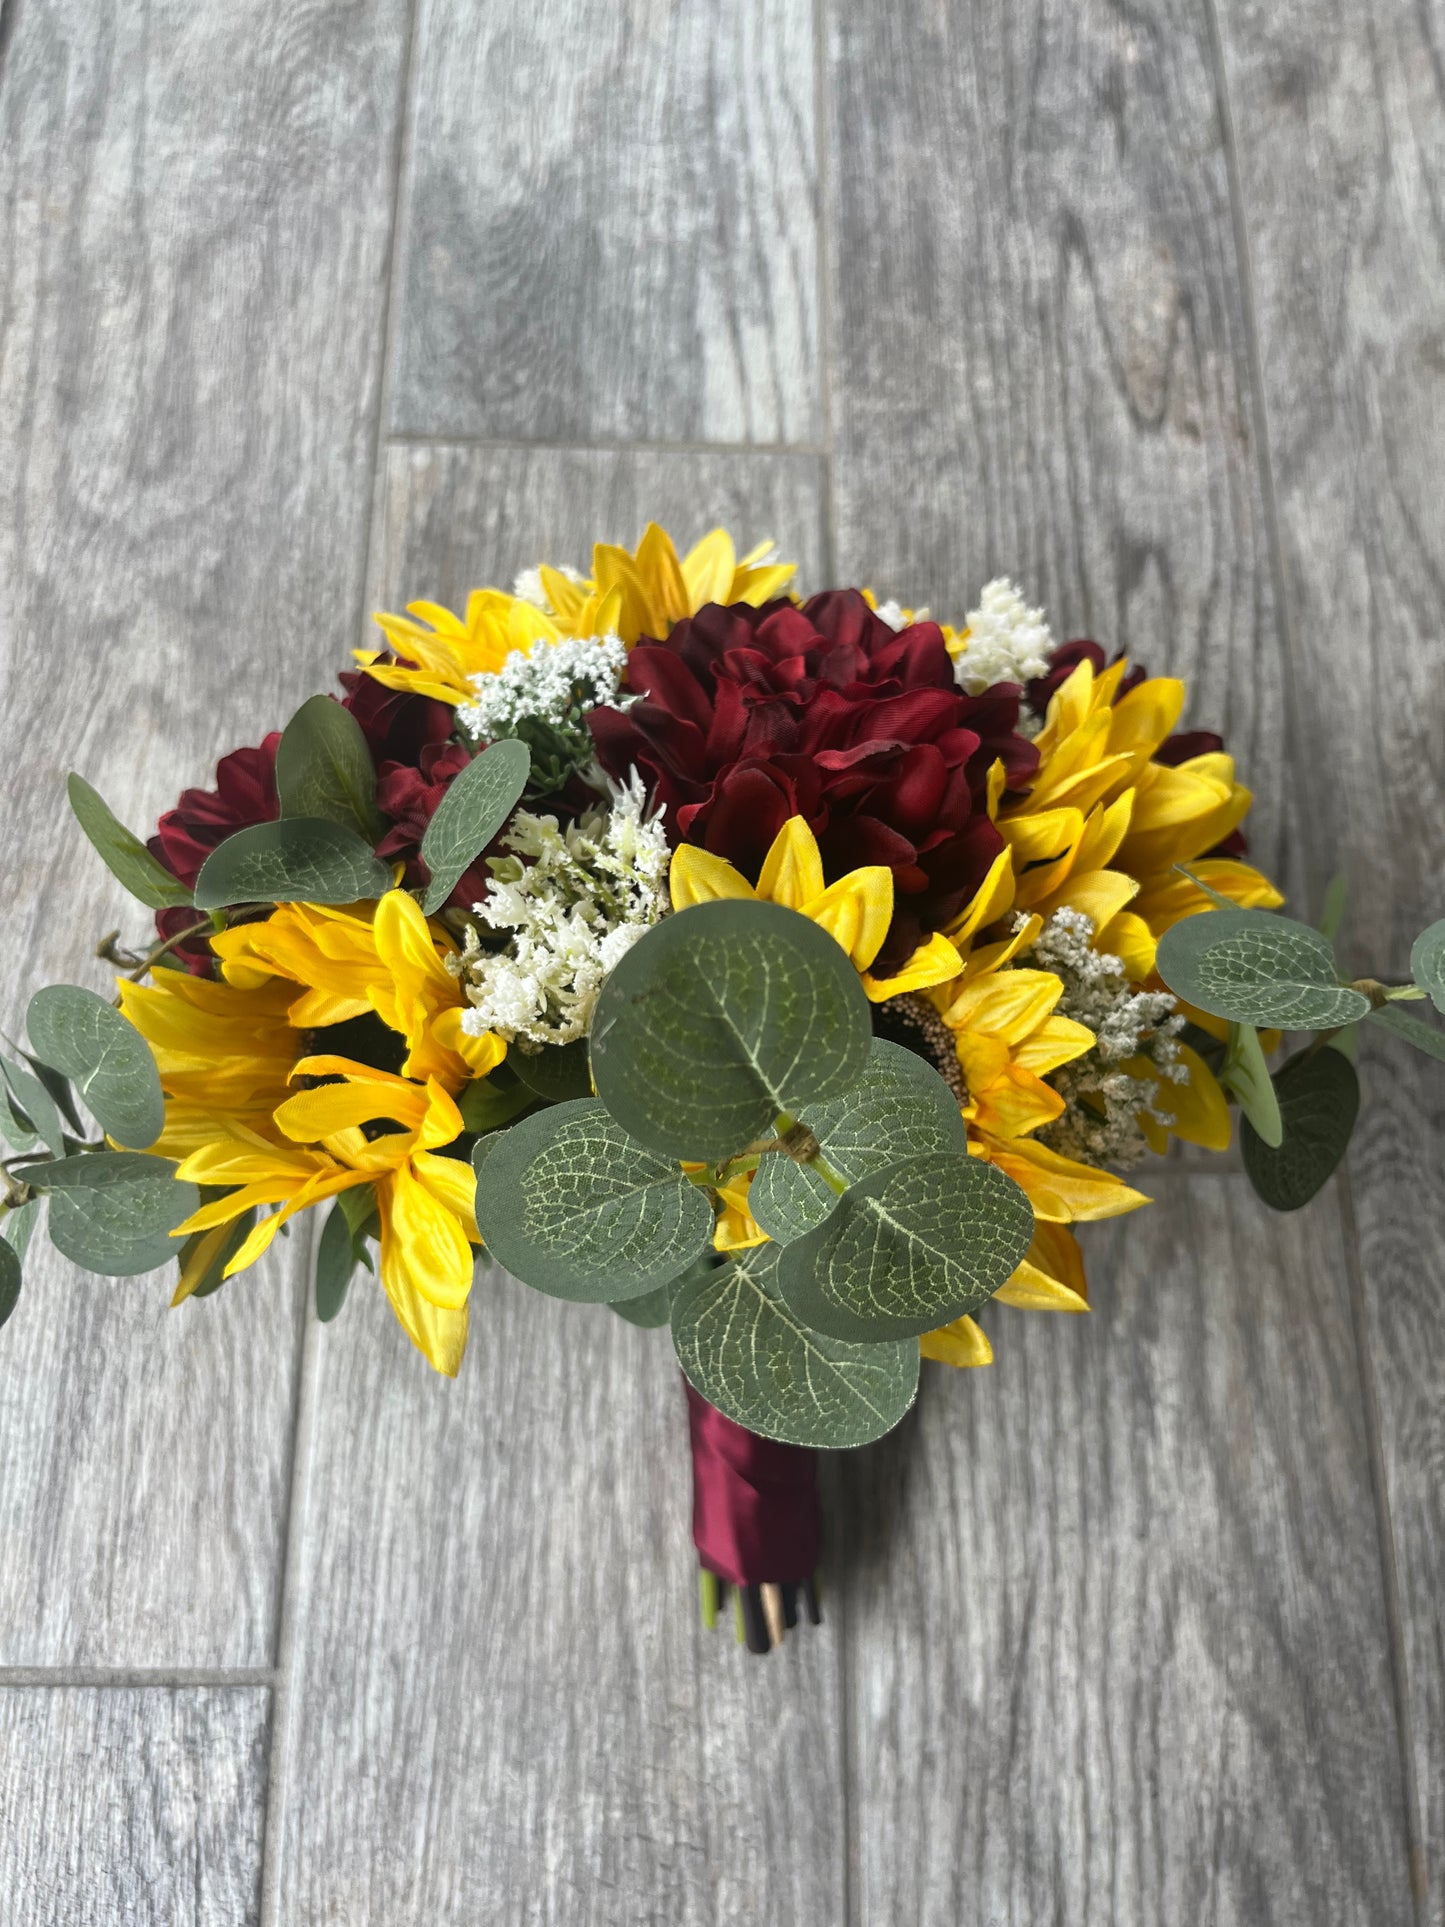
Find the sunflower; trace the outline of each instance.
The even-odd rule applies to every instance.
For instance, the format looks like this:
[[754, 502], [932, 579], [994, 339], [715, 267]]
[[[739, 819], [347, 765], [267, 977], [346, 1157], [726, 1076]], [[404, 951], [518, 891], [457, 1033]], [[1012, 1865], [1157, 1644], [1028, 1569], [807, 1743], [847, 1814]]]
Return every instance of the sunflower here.
[[614, 634], [630, 645], [644, 635], [663, 639], [674, 623], [711, 603], [760, 605], [780, 594], [795, 573], [795, 565], [771, 561], [772, 545], [766, 542], [738, 559], [731, 536], [719, 527], [680, 559], [671, 538], [656, 523], [649, 523], [635, 553], [611, 544], [594, 545], [590, 579], [544, 565], [519, 583], [520, 594], [481, 588], [470, 594], [463, 618], [430, 601], [410, 604], [406, 616], [379, 613], [376, 617], [395, 659], [371, 649], [354, 652], [364, 671], [388, 688], [425, 695], [453, 705], [475, 698], [474, 676], [499, 671], [512, 651], [528, 654], [536, 643]]

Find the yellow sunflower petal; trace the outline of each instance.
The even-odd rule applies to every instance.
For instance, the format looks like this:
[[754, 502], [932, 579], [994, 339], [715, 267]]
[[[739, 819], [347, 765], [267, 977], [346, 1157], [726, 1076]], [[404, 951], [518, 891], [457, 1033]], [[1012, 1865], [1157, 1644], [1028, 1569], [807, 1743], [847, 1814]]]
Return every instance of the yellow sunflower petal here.
[[443, 1309], [456, 1310], [465, 1303], [471, 1287], [475, 1257], [459, 1219], [405, 1164], [388, 1174], [377, 1190], [381, 1217], [381, 1280], [394, 1301], [409, 1302], [413, 1293]]
[[824, 892], [825, 880], [823, 866], [816, 838], [803, 817], [795, 815], [787, 820], [775, 838], [764, 860], [757, 886], [757, 895], [763, 899], [797, 910]]
[[1055, 1153], [1031, 1138], [1025, 1137], [1004, 1141], [993, 1139], [980, 1142], [980, 1152], [1019, 1183], [1027, 1194], [1037, 1218], [1062, 1223], [1093, 1221], [1127, 1213], [1151, 1201], [1127, 1185], [1118, 1176]]
[[968, 943], [976, 933], [1004, 915], [1013, 904], [1014, 894], [1013, 853], [1007, 846], [995, 858], [983, 883], [961, 916], [947, 928], [946, 934], [961, 946]]
[[670, 865], [669, 880], [673, 909], [679, 911], [699, 903], [729, 898], [756, 900], [757, 893], [742, 875], [725, 859], [693, 845], [683, 844], [674, 851]]
[[1013, 1063], [1040, 1077], [1087, 1052], [1096, 1043], [1094, 1033], [1081, 1022], [1052, 1014], [1013, 1048]]
[[920, 1338], [920, 1351], [923, 1357], [960, 1368], [984, 1367], [993, 1362], [993, 1352], [987, 1336], [972, 1318], [963, 1316], [951, 1324]]
[[871, 966], [886, 936], [893, 912], [893, 882], [891, 870], [884, 866], [865, 866], [855, 869], [801, 906], [803, 914], [834, 936], [860, 971]]
[[870, 1001], [880, 1002], [899, 995], [949, 983], [959, 975], [963, 966], [958, 950], [942, 933], [935, 933], [927, 942], [914, 951], [902, 968], [895, 976], [879, 979], [866, 972], [862, 976], [863, 989]]

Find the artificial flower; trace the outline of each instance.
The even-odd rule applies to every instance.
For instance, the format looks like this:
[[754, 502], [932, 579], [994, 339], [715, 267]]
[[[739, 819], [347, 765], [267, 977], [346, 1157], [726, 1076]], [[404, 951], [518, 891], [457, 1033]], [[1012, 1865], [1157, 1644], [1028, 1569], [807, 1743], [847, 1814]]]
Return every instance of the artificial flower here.
[[174, 807], [162, 815], [148, 846], [153, 855], [191, 890], [206, 859], [219, 844], [238, 831], [279, 817], [279, 805], [274, 768], [281, 732], [272, 732], [257, 746], [234, 749], [217, 763], [215, 789], [192, 788], [184, 791]]

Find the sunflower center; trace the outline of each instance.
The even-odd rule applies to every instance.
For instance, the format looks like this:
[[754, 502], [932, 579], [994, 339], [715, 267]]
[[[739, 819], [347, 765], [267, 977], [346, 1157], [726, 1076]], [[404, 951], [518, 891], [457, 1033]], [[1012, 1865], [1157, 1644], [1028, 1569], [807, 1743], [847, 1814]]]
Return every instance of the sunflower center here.
[[968, 1101], [967, 1084], [958, 1057], [953, 1034], [928, 998], [912, 991], [873, 1005], [873, 1027], [876, 1035], [910, 1050], [932, 1066], [943, 1078], [961, 1105]]

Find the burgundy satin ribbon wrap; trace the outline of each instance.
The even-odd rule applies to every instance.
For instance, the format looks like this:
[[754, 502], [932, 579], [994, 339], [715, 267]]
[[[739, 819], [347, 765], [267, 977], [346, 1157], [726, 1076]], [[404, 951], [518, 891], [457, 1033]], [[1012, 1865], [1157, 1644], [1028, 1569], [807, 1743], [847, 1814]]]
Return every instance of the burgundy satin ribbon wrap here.
[[688, 1405], [693, 1471], [693, 1535], [703, 1567], [737, 1587], [804, 1582], [814, 1574], [820, 1555], [821, 1517], [817, 1485], [817, 1456], [814, 1450], [763, 1440], [724, 1416], [684, 1381]]

